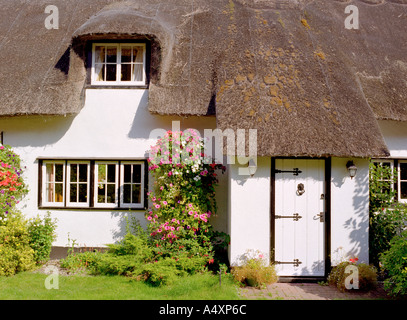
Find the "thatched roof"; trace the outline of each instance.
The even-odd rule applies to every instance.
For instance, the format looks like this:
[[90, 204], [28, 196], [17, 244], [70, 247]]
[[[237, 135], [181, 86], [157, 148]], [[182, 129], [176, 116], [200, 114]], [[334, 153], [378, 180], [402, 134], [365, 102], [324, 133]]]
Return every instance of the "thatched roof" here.
[[360, 30], [348, 30], [344, 28], [345, 7], [351, 3], [346, 0], [172, 0], [167, 1], [149, 0], [118, 1], [106, 0], [51, 1], [59, 10], [59, 30], [47, 30], [44, 26], [46, 1], [0, 0], [1, 7], [0, 32], [0, 116], [28, 114], [74, 114], [79, 112], [83, 104], [86, 82], [85, 49], [87, 41], [94, 39], [129, 38], [145, 37], [152, 42], [152, 57], [149, 90], [149, 111], [160, 114], [199, 115], [216, 115], [218, 127], [222, 129], [258, 129], [258, 154], [270, 156], [386, 156], [388, 152], [375, 119], [407, 120], [407, 33], [407, 0], [361, 0], [351, 2], [359, 8]]

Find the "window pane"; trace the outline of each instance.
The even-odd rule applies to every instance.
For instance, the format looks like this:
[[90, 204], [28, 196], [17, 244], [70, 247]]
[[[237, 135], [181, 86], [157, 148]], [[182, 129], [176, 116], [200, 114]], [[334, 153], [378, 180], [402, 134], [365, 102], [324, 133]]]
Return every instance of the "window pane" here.
[[63, 184], [61, 183], [55, 183], [55, 202], [63, 202]]
[[108, 47], [107, 50], [107, 56], [106, 61], [112, 63], [116, 63], [117, 61], [117, 48], [115, 47]]
[[133, 183], [141, 183], [141, 165], [133, 165]]
[[407, 180], [407, 163], [400, 163], [400, 179], [403, 180]]
[[143, 81], [143, 65], [141, 64], [133, 64], [133, 81]]
[[49, 182], [53, 182], [54, 180], [54, 165], [52, 164], [46, 164], [46, 178], [47, 176], [46, 181]]
[[131, 185], [129, 184], [123, 186], [123, 202], [126, 203], [131, 203]]
[[107, 181], [106, 180], [106, 167], [108, 167], [104, 164], [99, 164], [98, 167], [98, 181], [99, 183]]
[[131, 81], [131, 71], [132, 65], [130, 64], [122, 64], [121, 67], [121, 81]]
[[71, 164], [70, 167], [70, 181], [73, 182], [77, 182], [78, 177], [77, 176], [77, 165], [75, 164]]
[[130, 183], [131, 181], [131, 165], [124, 165], [124, 182], [126, 183]]
[[105, 203], [105, 185], [102, 185], [98, 187], [98, 197], [97, 202], [100, 203]]
[[132, 185], [133, 190], [132, 195], [132, 203], [140, 203], [141, 201], [141, 186], [139, 185]]
[[131, 54], [132, 52], [131, 47], [122, 47], [121, 54], [121, 62], [124, 63], [130, 63], [131, 61]]
[[54, 184], [50, 183], [51, 184], [47, 184], [46, 192], [47, 198], [46, 202], [54, 202]]
[[116, 178], [116, 165], [114, 164], [110, 164], [108, 165], [107, 174], [107, 182], [115, 182]]
[[79, 202], [81, 202], [86, 203], [87, 201], [87, 184], [79, 184]]
[[117, 65], [115, 64], [109, 64], [107, 65], [106, 66], [106, 81], [116, 81], [116, 73]]
[[64, 168], [63, 164], [55, 164], [55, 181], [58, 182], [63, 182], [63, 166]]
[[70, 184], [70, 202], [77, 202], [77, 184]]
[[115, 203], [115, 194], [116, 190], [115, 189], [115, 185], [113, 184], [108, 184], [107, 187], [107, 203]]
[[106, 65], [102, 64], [95, 64], [95, 69], [96, 81], [105, 81], [105, 79]]
[[87, 182], [88, 172], [88, 165], [86, 164], [80, 164], [79, 167], [79, 182]]
[[407, 199], [407, 183], [405, 182], [401, 182], [400, 184], [401, 188], [400, 193], [400, 198], [403, 199]]
[[95, 63], [101, 63], [105, 62], [105, 47], [103, 46], [96, 46], [95, 49]]
[[133, 62], [137, 62], [142, 63], [143, 61], [143, 47], [133, 47]]

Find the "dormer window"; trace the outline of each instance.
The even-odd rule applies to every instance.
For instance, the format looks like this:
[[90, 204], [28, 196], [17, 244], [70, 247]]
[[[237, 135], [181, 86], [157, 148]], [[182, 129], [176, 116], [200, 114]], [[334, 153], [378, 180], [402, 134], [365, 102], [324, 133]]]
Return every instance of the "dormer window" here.
[[94, 43], [92, 49], [92, 64], [91, 85], [107, 85], [142, 86], [146, 85], [146, 47], [145, 43]]

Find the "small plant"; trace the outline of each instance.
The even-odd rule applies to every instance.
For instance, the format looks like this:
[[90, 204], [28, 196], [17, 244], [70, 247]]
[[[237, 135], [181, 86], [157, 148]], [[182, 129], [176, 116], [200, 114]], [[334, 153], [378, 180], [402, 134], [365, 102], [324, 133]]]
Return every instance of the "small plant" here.
[[269, 284], [273, 283], [277, 281], [277, 277], [275, 269], [273, 265], [268, 265], [262, 253], [258, 251], [255, 252], [249, 251], [244, 259], [244, 262], [242, 266], [232, 267], [232, 273], [235, 279], [240, 283], [255, 287], [261, 288]]
[[55, 229], [56, 227], [56, 220], [51, 219], [50, 212], [46, 212], [48, 213], [42, 219], [39, 215], [35, 218], [30, 219], [28, 222], [28, 231], [30, 239], [30, 245], [34, 252], [34, 258], [37, 264], [45, 262], [49, 260], [51, 251], [52, 244], [56, 237]]
[[391, 241], [390, 245], [390, 249], [382, 254], [380, 260], [382, 264], [382, 268], [384, 269], [388, 276], [384, 282], [384, 288], [389, 291], [390, 294], [394, 296], [407, 296], [407, 231], [405, 231], [399, 236], [395, 236]]
[[343, 262], [333, 267], [327, 279], [329, 284], [337, 287], [341, 291], [343, 292], [347, 290], [345, 280], [351, 274], [347, 272], [347, 267], [351, 265], [357, 266], [358, 272], [358, 278], [359, 290], [363, 291], [372, 289], [376, 287], [377, 283], [377, 270], [373, 265], [369, 265], [362, 263], [357, 264], [358, 258], [353, 258]]

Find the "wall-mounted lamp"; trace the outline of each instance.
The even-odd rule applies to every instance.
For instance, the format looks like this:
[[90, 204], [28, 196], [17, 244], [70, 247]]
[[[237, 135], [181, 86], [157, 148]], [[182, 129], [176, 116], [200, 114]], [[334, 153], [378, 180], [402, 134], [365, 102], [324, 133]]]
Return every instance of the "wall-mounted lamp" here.
[[356, 176], [357, 168], [353, 161], [351, 160], [349, 160], [346, 165], [346, 167], [349, 173], [349, 175], [351, 178], [352, 179]]
[[248, 162], [248, 167], [249, 173], [251, 177], [253, 176], [257, 169], [257, 165], [255, 160], [252, 157]]

